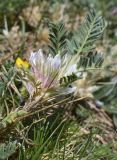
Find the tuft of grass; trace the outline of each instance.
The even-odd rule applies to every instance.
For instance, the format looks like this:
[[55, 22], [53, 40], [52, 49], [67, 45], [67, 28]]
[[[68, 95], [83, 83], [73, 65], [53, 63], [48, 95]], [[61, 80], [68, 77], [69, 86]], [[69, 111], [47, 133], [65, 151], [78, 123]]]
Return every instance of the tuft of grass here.
[[108, 160], [115, 160], [117, 156], [116, 152], [112, 149], [113, 145], [112, 143], [105, 144], [101, 144], [97, 139], [96, 141], [96, 135], [97, 135], [101, 134], [97, 128], [93, 128], [88, 134], [83, 133], [82, 128], [82, 126], [81, 126], [76, 123], [72, 121], [70, 122], [61, 122], [53, 131], [48, 134], [48, 129], [48, 125], [44, 128], [43, 124], [39, 129], [35, 128], [33, 134], [34, 134], [33, 145], [32, 147], [28, 149], [28, 148], [23, 149], [23, 147], [21, 147], [20, 154], [18, 160], [26, 160], [30, 159], [35, 160], [99, 160], [103, 159]]

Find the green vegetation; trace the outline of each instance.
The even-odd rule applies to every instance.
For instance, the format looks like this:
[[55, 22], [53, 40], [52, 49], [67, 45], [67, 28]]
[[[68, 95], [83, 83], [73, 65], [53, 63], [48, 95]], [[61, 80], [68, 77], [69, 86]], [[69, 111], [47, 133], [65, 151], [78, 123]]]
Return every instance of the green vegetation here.
[[62, 1], [49, 0], [51, 1], [31, 0], [28, 1], [24, 0], [5, 0], [0, 2], [0, 91], [0, 160], [117, 160], [117, 155], [116, 151], [117, 147], [117, 135], [116, 131], [117, 125], [117, 65], [117, 46], [116, 44], [117, 34], [116, 22], [117, 18], [117, 4], [116, 0], [109, 2], [106, 0], [76, 0], [70, 1], [68, 0]]

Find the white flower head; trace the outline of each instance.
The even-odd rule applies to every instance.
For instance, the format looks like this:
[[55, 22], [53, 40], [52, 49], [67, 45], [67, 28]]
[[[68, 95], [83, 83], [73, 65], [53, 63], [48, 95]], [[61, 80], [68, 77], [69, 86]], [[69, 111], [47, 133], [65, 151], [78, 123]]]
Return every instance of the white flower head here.
[[38, 52], [32, 52], [31, 55], [29, 59], [29, 61], [31, 65], [31, 70], [32, 74], [35, 78], [36, 80], [41, 82], [41, 87], [43, 88], [47, 88], [52, 87], [58, 84], [58, 78], [59, 70], [61, 66], [61, 59], [60, 55], [55, 55], [57, 56], [53, 57], [50, 55], [48, 57], [44, 55], [41, 49], [40, 48]]
[[[58, 54], [54, 57], [51, 55], [50, 54], [47, 58], [46, 54], [45, 56], [40, 48], [38, 52], [32, 52], [30, 56], [29, 60], [31, 67], [30, 71], [32, 75], [36, 82], [40, 82], [41, 88], [42, 89], [47, 89], [60, 87], [60, 79], [65, 76], [70, 75], [73, 73], [75, 73], [77, 69], [77, 65], [75, 64], [68, 67], [67, 68], [67, 63], [69, 59], [70, 58], [66, 56], [62, 58], [61, 58], [60, 54]], [[34, 87], [34, 85], [28, 83], [26, 86], [27, 90], [32, 94], [36, 89], [32, 87]], [[74, 92], [74, 88], [70, 88], [69, 90], [65, 90], [67, 91]]]

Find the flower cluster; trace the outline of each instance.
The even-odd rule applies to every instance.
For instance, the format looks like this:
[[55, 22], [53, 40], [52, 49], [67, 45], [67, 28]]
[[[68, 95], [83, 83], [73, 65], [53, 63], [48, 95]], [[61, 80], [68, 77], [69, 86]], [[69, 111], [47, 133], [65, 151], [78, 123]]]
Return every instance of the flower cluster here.
[[[71, 75], [71, 74], [76, 72], [76, 64], [70, 66], [66, 63], [68, 63], [70, 59], [71, 58], [67, 56], [61, 57], [60, 54], [58, 54], [54, 57], [53, 58], [50, 54], [48, 57], [45, 55], [43, 53], [41, 49], [40, 48], [38, 52], [32, 52], [29, 59], [29, 62], [31, 66], [30, 71], [30, 73], [34, 79], [35, 79], [36, 83], [40, 84], [40, 86], [41, 90], [46, 91], [49, 89], [54, 89], [58, 90], [59, 87], [60, 89], [60, 79], [64, 76]], [[37, 89], [35, 85], [29, 80], [27, 83], [25, 83], [27, 90], [32, 96]], [[71, 87], [69, 91], [69, 92], [73, 92], [75, 90]]]

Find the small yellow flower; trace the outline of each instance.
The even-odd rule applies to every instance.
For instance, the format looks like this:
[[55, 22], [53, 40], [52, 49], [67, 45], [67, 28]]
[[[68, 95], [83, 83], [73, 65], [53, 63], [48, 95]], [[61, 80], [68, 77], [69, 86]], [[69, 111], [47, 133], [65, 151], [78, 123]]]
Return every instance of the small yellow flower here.
[[28, 61], [24, 60], [19, 57], [16, 59], [16, 63], [15, 63], [18, 68], [24, 68], [28, 69], [30, 65]]

